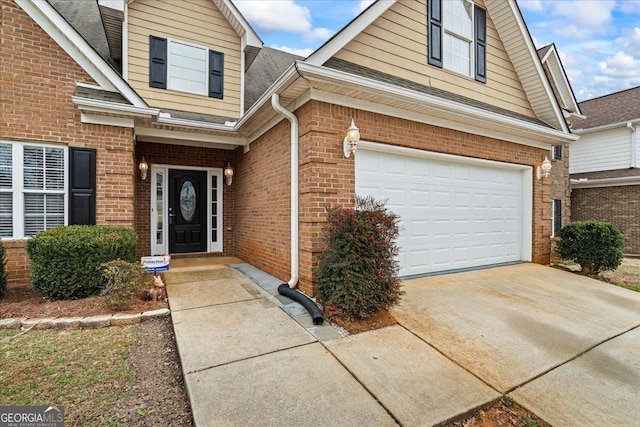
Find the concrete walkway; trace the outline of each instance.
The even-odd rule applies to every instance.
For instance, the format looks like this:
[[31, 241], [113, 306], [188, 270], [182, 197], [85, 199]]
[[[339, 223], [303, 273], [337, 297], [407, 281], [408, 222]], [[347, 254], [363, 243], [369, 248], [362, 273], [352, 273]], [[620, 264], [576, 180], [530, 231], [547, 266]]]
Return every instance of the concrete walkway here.
[[406, 294], [401, 305], [393, 310], [400, 325], [343, 338], [331, 325], [315, 326], [300, 305], [276, 293], [279, 280], [235, 259], [219, 259], [216, 266], [205, 262], [172, 262], [172, 271], [166, 275], [175, 333], [196, 426], [302, 426], [389, 425], [422, 426], [435, 425], [470, 412], [506, 394], [554, 426], [574, 426], [635, 425], [640, 417], [640, 304], [640, 294], [552, 268], [527, 264], [405, 281]]
[[499, 397], [499, 393], [436, 351], [421, 339], [399, 326], [343, 338], [331, 325], [315, 326], [297, 303], [275, 294], [280, 281], [236, 259], [218, 259], [215, 265], [200, 261], [172, 261], [171, 271], [165, 274], [175, 333], [194, 419], [197, 426], [342, 426], [433, 425], [469, 411]]

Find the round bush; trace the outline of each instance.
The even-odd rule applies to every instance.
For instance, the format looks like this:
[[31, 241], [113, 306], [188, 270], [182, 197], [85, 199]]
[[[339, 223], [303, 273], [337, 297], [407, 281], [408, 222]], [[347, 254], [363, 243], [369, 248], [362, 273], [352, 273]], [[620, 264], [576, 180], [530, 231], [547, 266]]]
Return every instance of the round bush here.
[[599, 221], [582, 221], [571, 223], [561, 229], [556, 250], [560, 258], [573, 261], [580, 264], [583, 274], [596, 274], [601, 271], [614, 270], [621, 264], [623, 257], [623, 251], [624, 239], [623, 235], [615, 225]]
[[326, 311], [332, 311], [347, 319], [364, 319], [372, 317], [377, 312], [398, 302], [402, 294], [398, 274], [398, 264], [395, 258], [398, 252], [396, 242], [399, 232], [398, 217], [387, 210], [382, 202], [378, 202], [371, 198], [356, 198], [356, 209], [339, 208], [329, 212], [324, 239], [328, 247], [319, 257], [320, 263], [317, 273], [316, 289], [318, 293], [318, 299], [323, 305]]
[[55, 228], [38, 233], [27, 242], [26, 249], [31, 262], [31, 282], [34, 287], [53, 300], [82, 298], [100, 293], [104, 286], [99, 269], [100, 264], [118, 259], [130, 262], [136, 262], [135, 250], [137, 239], [135, 232], [127, 228], [115, 226], [68, 226]]

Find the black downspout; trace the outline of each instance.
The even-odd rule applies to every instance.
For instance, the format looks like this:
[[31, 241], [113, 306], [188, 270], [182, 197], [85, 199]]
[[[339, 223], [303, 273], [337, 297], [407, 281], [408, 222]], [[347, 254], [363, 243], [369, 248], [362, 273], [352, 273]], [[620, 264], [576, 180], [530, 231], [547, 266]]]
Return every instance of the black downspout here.
[[312, 318], [314, 325], [322, 325], [324, 320], [323, 316], [320, 310], [316, 304], [308, 297], [297, 290], [289, 287], [288, 283], [284, 283], [278, 286], [278, 294], [288, 297], [301, 304], [309, 313]]

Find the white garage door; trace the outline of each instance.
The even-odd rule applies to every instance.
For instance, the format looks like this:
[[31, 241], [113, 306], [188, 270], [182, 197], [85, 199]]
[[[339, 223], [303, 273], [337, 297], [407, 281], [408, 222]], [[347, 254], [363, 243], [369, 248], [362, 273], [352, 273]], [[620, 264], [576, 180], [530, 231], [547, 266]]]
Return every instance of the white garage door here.
[[400, 277], [526, 260], [530, 260], [531, 234], [531, 170], [526, 167], [384, 146], [376, 144], [365, 144], [370, 149], [359, 149], [356, 155], [356, 194], [363, 196], [370, 195], [380, 200], [387, 200], [387, 207], [401, 217], [401, 232], [398, 243], [400, 247]]

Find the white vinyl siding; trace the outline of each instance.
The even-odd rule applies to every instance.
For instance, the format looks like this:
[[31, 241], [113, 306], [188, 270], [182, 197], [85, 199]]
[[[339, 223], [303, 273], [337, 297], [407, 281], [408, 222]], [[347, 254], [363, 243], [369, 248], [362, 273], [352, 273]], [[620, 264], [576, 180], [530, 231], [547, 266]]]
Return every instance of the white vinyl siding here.
[[623, 169], [631, 167], [632, 153], [631, 145], [632, 143], [632, 135], [630, 130], [626, 127], [607, 130], [581, 135], [579, 140], [571, 144], [570, 174], [590, 172]]
[[208, 49], [183, 42], [172, 40], [168, 40], [168, 89], [203, 95], [207, 95], [208, 91], [208, 81], [207, 77], [208, 63]]
[[66, 178], [67, 148], [63, 147], [14, 142], [0, 142], [0, 160], [3, 164], [0, 168], [0, 238], [20, 238], [29, 237], [41, 231], [65, 224], [67, 205], [67, 182]]
[[474, 28], [473, 23], [473, 4], [467, 0], [443, 1], [443, 22], [444, 26], [443, 43], [443, 66], [447, 69], [468, 76], [472, 76], [473, 63], [472, 60], [473, 32]]

